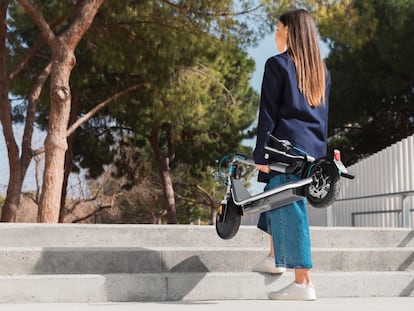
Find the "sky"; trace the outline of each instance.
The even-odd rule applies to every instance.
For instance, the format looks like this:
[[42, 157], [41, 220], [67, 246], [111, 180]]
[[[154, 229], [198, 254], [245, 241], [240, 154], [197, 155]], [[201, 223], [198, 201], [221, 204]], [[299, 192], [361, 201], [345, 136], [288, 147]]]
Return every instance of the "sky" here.
[[[7, 190], [7, 186], [9, 178], [9, 169], [7, 151], [3, 133], [1, 125], [0, 126], [0, 184], [0, 195], [4, 195]], [[36, 188], [34, 186], [36, 181], [35, 178], [35, 164], [33, 160], [27, 174], [25, 182], [24, 191], [34, 190]], [[32, 148], [36, 149], [42, 146], [45, 138], [45, 134], [35, 128], [32, 144]], [[20, 148], [24, 129], [22, 124], [17, 124], [13, 126], [13, 127], [17, 142]]]

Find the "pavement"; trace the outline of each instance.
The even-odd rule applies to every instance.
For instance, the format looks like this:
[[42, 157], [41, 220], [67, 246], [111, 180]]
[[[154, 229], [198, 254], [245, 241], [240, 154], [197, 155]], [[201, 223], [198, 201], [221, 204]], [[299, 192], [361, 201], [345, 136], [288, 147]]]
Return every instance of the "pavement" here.
[[274, 311], [278, 310], [289, 311], [360, 311], [414, 311], [414, 297], [385, 297], [378, 298], [370, 297], [368, 298], [325, 298], [314, 301], [282, 301], [260, 300], [228, 300], [206, 301], [185, 301], [151, 302], [130, 302], [126, 303], [118, 302], [94, 303], [39, 303], [17, 304], [0, 304], [0, 311], [65, 311], [69, 310], [84, 311], [128, 311], [137, 310], [141, 311], [145, 310], [156, 311], [196, 311], [257, 311]]

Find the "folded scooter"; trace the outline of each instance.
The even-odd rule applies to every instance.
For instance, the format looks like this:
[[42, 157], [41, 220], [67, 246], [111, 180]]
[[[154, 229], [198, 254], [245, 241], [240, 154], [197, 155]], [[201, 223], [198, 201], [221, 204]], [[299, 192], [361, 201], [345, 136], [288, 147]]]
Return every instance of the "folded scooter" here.
[[[273, 189], [254, 195], [250, 194], [239, 177], [239, 164], [255, 165], [254, 161], [246, 156], [240, 154], [226, 155], [219, 163], [219, 175], [225, 182], [227, 186], [226, 194], [220, 206], [216, 219], [216, 232], [223, 239], [230, 239], [237, 234], [241, 221], [241, 217], [244, 213], [263, 212], [281, 207], [304, 198], [315, 208], [324, 208], [330, 206], [336, 199], [339, 194], [340, 186], [339, 181], [341, 177], [353, 179], [354, 175], [349, 172], [341, 161], [339, 150], [335, 150], [333, 159], [324, 158], [316, 159], [300, 149], [294, 146], [287, 140], [281, 140], [268, 133], [269, 138], [278, 148], [266, 146], [264, 148], [267, 155], [287, 160], [281, 162], [271, 163], [270, 170], [282, 174], [292, 174], [300, 176], [299, 180], [288, 182]], [[223, 177], [222, 166], [226, 161], [228, 165], [227, 174]]]

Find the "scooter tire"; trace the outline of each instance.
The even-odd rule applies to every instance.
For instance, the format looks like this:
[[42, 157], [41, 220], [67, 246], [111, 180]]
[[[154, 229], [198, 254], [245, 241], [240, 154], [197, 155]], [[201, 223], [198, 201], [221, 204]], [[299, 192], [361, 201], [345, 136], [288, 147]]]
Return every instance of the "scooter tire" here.
[[217, 215], [216, 220], [216, 231], [219, 237], [226, 240], [233, 238], [237, 233], [239, 229], [241, 221], [241, 214], [239, 211], [240, 207], [236, 206], [232, 199], [228, 199], [227, 204], [222, 204], [222, 205]]
[[321, 160], [316, 163], [312, 167], [308, 175], [313, 177], [314, 181], [305, 187], [305, 193], [307, 200], [313, 207], [318, 208], [325, 208], [332, 205], [338, 196], [340, 189], [339, 177], [337, 169], [334, 163], [327, 160]]

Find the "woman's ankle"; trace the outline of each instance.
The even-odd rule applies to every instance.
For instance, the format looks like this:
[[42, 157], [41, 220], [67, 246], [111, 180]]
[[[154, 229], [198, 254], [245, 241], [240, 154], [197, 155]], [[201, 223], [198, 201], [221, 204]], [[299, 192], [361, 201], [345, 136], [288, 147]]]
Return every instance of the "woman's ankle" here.
[[312, 283], [311, 281], [310, 270], [308, 269], [295, 269], [295, 282], [298, 284], [308, 284]]

